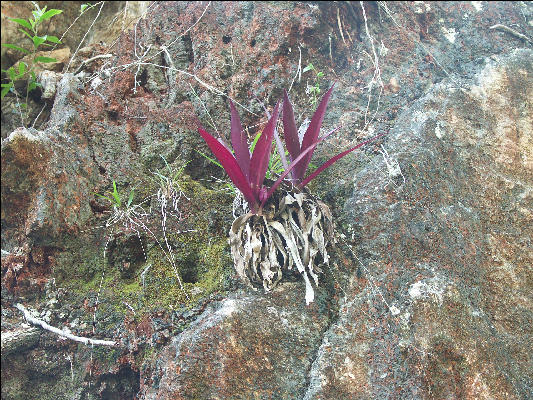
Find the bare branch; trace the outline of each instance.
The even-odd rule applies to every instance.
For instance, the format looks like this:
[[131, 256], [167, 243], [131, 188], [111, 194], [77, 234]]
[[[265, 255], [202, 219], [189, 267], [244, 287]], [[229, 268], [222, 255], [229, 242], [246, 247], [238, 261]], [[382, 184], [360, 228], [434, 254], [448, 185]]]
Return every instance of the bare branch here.
[[74, 75], [78, 74], [82, 70], [85, 65], [87, 65], [93, 61], [100, 59], [109, 58], [113, 57], [113, 54], [100, 54], [85, 60], [83, 60], [79, 67], [78, 67], [74, 73]]
[[298, 68], [294, 77], [288, 90], [288, 92], [289, 94], [295, 81], [296, 77], [299, 77], [299, 81], [297, 82], [301, 82], [301, 70], [302, 72], [301, 63], [302, 56], [301, 51], [301, 46], [302, 45], [298, 44], [299, 53], [299, 57]]
[[43, 321], [33, 317], [29, 312], [22, 304], [19, 303], [14, 306], [23, 313], [25, 318], [30, 324], [42, 327], [44, 329], [54, 333], [65, 338], [69, 339], [89, 345], [118, 346], [118, 342], [107, 340], [100, 340], [88, 338], [77, 336], [59, 329], [50, 325]]
[[508, 33], [520, 39], [530, 43], [533, 43], [533, 42], [530, 38], [523, 34], [513, 29], [502, 24], [498, 24], [491, 26], [489, 29], [493, 30], [494, 29], [503, 31]]
[[106, 2], [102, 1], [98, 12], [95, 18], [92, 22], [85, 34], [78, 45], [67, 66], [64, 71], [66, 72], [64, 73], [68, 72], [70, 66], [72, 61], [73, 61], [77, 54], [82, 44], [98, 18], [99, 18], [100, 15], [103, 7], [105, 3]]

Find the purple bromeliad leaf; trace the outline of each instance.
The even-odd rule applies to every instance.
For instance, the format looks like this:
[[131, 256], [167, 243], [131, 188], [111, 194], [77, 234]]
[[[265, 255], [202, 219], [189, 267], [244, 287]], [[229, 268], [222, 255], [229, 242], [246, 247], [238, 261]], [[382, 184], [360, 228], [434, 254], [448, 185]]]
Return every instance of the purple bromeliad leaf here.
[[258, 202], [246, 177], [239, 166], [235, 158], [227, 148], [205, 130], [199, 127], [198, 130], [201, 135], [232, 181], [235, 185], [242, 193], [247, 202], [249, 203], [251, 208], [254, 208]]
[[[299, 156], [301, 152], [300, 143], [298, 135], [298, 130], [296, 126], [294, 115], [293, 107], [288, 97], [287, 91], [285, 89], [284, 93], [283, 108], [283, 124], [286, 146], [292, 161], [293, 161]], [[293, 178], [297, 180], [302, 178], [297, 176], [296, 170], [293, 170], [292, 173]]]
[[313, 151], [316, 146], [332, 134], [340, 128], [336, 128], [320, 138], [316, 142], [310, 146], [299, 155], [280, 176], [273, 185], [268, 191], [265, 199], [261, 201], [261, 209], [268, 199], [274, 192], [281, 183], [286, 176], [297, 166], [302, 158], [306, 156], [309, 152]]
[[271, 149], [274, 130], [279, 113], [279, 102], [275, 107], [271, 117], [264, 129], [255, 147], [251, 158], [250, 167], [249, 182], [255, 198], [258, 198], [259, 192], [263, 185], [271, 153]]
[[[285, 151], [282, 144], [281, 140], [277, 131], [277, 126], [274, 130], [274, 137], [276, 144], [277, 149], [283, 168], [286, 169], [288, 168], [288, 163], [285, 155]], [[256, 98], [256, 100], [260, 103], [264, 110], [266, 114], [268, 119], [272, 118], [271, 117], [270, 113], [268, 111], [265, 106], [260, 100]]]
[[321, 166], [301, 182], [299, 186], [303, 187], [315, 178], [327, 168], [340, 159], [351, 152], [376, 139], [386, 134], [383, 133], [364, 141], [353, 147], [339, 154], [338, 154], [322, 164]]
[[[324, 117], [327, 105], [333, 89], [334, 87], [334, 83], [323, 97], [313, 116], [302, 141], [301, 147], [301, 151], [303, 151], [314, 144], [317, 140]], [[312, 149], [303, 159], [297, 169], [298, 180], [301, 181], [310, 162], [313, 153]]]
[[[334, 86], [333, 84], [323, 97], [312, 118], [300, 143], [299, 135], [295, 122], [293, 108], [286, 91], [284, 92], [283, 109], [283, 123], [286, 146], [290, 156], [291, 162], [289, 166], [283, 156], [282, 159], [285, 170], [270, 188], [263, 186], [271, 155], [273, 137], [276, 136], [276, 125], [280, 110], [279, 101], [276, 105], [266, 125], [256, 141], [252, 155], [248, 147], [247, 137], [242, 128], [239, 116], [235, 107], [230, 100], [231, 118], [231, 141], [235, 154], [233, 155], [228, 145], [221, 140], [214, 137], [199, 126], [199, 132], [234, 184], [242, 193], [249, 205], [252, 213], [260, 213], [262, 208], [288, 174], [292, 174], [292, 181], [301, 189], [326, 169], [344, 156], [384, 135], [381, 134], [364, 141], [351, 148], [336, 155], [325, 162], [304, 180], [304, 176], [316, 146], [340, 128], [336, 128], [319, 138], [319, 135], [324, 116]], [[281, 141], [276, 137], [280, 154], [284, 154]]]
[[236, 160], [247, 180], [249, 176], [250, 164], [250, 152], [248, 147], [247, 136], [242, 127], [239, 116], [232, 101], [230, 99], [231, 121], [231, 140], [232, 146], [234, 150]]

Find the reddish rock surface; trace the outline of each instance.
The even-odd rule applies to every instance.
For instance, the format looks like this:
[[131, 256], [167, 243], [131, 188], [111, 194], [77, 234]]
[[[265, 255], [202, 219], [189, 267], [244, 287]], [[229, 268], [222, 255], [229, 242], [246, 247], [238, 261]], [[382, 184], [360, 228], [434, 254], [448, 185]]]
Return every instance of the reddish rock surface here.
[[300, 296], [295, 296], [301, 285], [287, 284], [270, 296], [231, 295], [221, 302], [209, 307], [194, 323], [159, 354], [151, 367], [144, 370], [141, 397], [146, 399], [165, 398], [185, 399], [196, 398], [252, 398], [256, 397], [285, 398], [300, 398], [305, 392], [308, 371], [315, 351], [328, 322], [328, 315], [315, 304], [306, 308]]
[[[531, 4], [522, 2], [416, 2], [412, 3], [356, 2], [157, 2], [146, 5], [146, 16], [116, 41], [93, 42], [79, 57], [107, 56], [80, 66], [76, 76], [65, 74], [58, 85], [49, 120], [35, 129], [9, 129], [2, 142], [2, 350], [2, 398], [289, 399], [459, 399], [466, 398], [523, 399], [533, 397], [531, 354], [532, 324], [532, 189], [533, 183]], [[303, 283], [283, 282], [271, 295], [240, 288], [231, 267], [209, 262], [211, 256], [228, 250], [210, 244], [223, 241], [231, 221], [231, 198], [205, 196], [220, 187], [210, 177], [225, 179], [224, 173], [195, 151], [209, 153], [196, 131], [197, 119], [212, 132], [229, 137], [228, 95], [236, 102], [251, 139], [266, 120], [261, 102], [270, 110], [288, 87], [298, 124], [314, 112], [309, 88], [317, 84], [316, 72], [324, 73], [318, 84], [322, 92], [337, 81], [324, 122], [324, 132], [342, 123], [339, 133], [316, 151], [314, 164], [372, 134], [387, 132], [380, 142], [342, 160], [315, 181], [311, 188], [332, 207], [340, 239], [331, 269], [326, 272], [315, 303], [305, 308]], [[169, 276], [155, 274], [157, 245], [149, 236], [130, 233], [106, 237], [100, 228], [110, 207], [92, 194], [105, 192], [113, 179], [123, 193], [134, 187], [148, 197], [155, 172], [165, 167], [160, 154], [172, 165], [186, 164], [187, 181], [200, 193], [191, 204], [190, 220], [205, 220], [209, 236], [197, 242], [176, 239], [177, 258], [191, 294], [204, 292], [196, 277], [215, 267], [227, 272], [213, 277], [215, 290], [182, 306], [177, 297], [166, 303]], [[120, 348], [87, 348], [26, 327], [13, 305], [19, 301], [38, 311], [38, 317], [83, 336], [117, 339]], [[113, 262], [102, 270], [102, 246], [109, 241], [108, 260], [123, 265], [127, 273], [113, 275]], [[2, 126], [18, 126], [18, 114], [6, 111], [9, 97], [2, 109]], [[525, 36], [491, 26], [502, 24]], [[138, 11], [144, 2], [127, 2]], [[301, 72], [311, 62], [315, 71]], [[90, 33], [99, 39], [103, 31]]]

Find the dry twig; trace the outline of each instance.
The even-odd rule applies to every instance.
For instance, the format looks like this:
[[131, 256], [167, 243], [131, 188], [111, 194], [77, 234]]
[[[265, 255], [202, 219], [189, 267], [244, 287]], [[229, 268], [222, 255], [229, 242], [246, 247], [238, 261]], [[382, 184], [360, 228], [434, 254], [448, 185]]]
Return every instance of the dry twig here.
[[14, 306], [23, 313], [26, 320], [33, 325], [39, 326], [46, 330], [68, 339], [79, 342], [89, 345], [118, 346], [117, 342], [109, 340], [100, 340], [77, 336], [59, 329], [48, 324], [46, 322], [33, 317], [29, 312], [22, 304], [19, 303]]
[[492, 26], [488, 29], [494, 30], [498, 30], [506, 32], [516, 37], [529, 43], [533, 43], [533, 41], [525, 35], [513, 29], [502, 24], [496, 24]]
[[79, 44], [74, 53], [70, 59], [68, 64], [66, 68], [65, 69], [65, 73], [69, 71], [68, 70], [72, 62], [76, 56], [82, 44], [90, 31], [99, 17], [101, 13], [103, 7], [105, 3], [103, 0], [95, 18], [89, 27]]

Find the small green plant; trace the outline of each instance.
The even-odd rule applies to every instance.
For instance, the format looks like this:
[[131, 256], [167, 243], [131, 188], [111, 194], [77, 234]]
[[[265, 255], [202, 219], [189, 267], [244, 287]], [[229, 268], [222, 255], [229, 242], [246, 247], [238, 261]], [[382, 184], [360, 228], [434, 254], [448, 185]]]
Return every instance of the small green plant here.
[[80, 6], [80, 14], [81, 14], [85, 11], [89, 9], [94, 7], [94, 5], [90, 3], [85, 3]]
[[105, 227], [107, 229], [112, 233], [108, 238], [104, 250], [104, 260], [107, 248], [107, 245], [117, 231], [128, 232], [134, 231], [140, 239], [139, 229], [145, 227], [144, 221], [149, 214], [145, 212], [142, 207], [142, 203], [133, 205], [134, 193], [134, 189], [131, 190], [127, 201], [123, 202], [120, 194], [117, 188], [115, 180], [112, 181], [113, 191], [108, 191], [105, 196], [94, 191], [94, 195], [104, 199], [108, 201], [112, 207], [111, 216], [106, 220]]
[[[9, 18], [9, 20], [14, 22], [22, 27], [18, 29], [31, 41], [32, 46], [30, 50], [13, 44], [6, 43], [2, 43], [1, 46], [16, 50], [31, 56], [29, 65], [22, 61], [19, 62], [18, 67], [12, 66], [2, 72], [6, 74], [9, 81], [1, 84], [1, 96], [2, 100], [11, 90], [18, 97], [24, 97], [25, 101], [19, 104], [21, 108], [27, 109], [28, 96], [30, 92], [41, 85], [37, 81], [35, 70], [36, 63], [52, 63], [58, 61], [54, 58], [42, 56], [37, 56], [37, 51], [43, 46], [51, 46], [62, 43], [56, 36], [46, 34], [42, 35], [38, 32], [42, 23], [63, 12], [62, 10], [56, 9], [47, 10], [46, 6], [41, 9], [36, 2], [33, 2], [35, 8], [32, 12], [32, 17], [27, 19], [15, 18]], [[20, 96], [17, 92], [15, 86], [16, 81], [27, 80], [25, 96]]]
[[315, 82], [313, 86], [308, 85], [306, 92], [312, 96], [311, 100], [311, 104], [315, 107], [317, 103], [321, 92], [320, 85], [320, 79], [324, 76], [323, 72], [319, 72], [313, 65], [314, 64], [310, 63], [301, 71], [304, 73], [308, 71], [313, 71], [315, 74]]
[[[108, 192], [109, 196], [102, 195], [98, 193], [93, 193], [96, 195], [109, 201], [112, 206], [120, 209], [123, 203], [120, 195], [117, 189], [116, 183], [114, 179], [113, 181], [113, 192]], [[133, 188], [130, 192], [127, 203], [126, 204], [126, 208], [130, 207], [132, 203], [134, 195], [134, 190]]]
[[[152, 238], [162, 251], [172, 267], [182, 290], [187, 298], [189, 297], [185, 290], [176, 264], [174, 252], [167, 236], [167, 217], [172, 216], [178, 223], [184, 218], [180, 209], [182, 196], [187, 199], [178, 184], [178, 179], [186, 166], [176, 169], [170, 167], [165, 158], [162, 155], [169, 176], [164, 175], [165, 171], [154, 172], [158, 179], [159, 188], [157, 194], [150, 196], [137, 204], [133, 204], [134, 194], [134, 188], [130, 192], [127, 200], [125, 203], [117, 188], [115, 180], [112, 181], [113, 191], [109, 191], [104, 195], [94, 192], [95, 195], [108, 201], [113, 208], [111, 215], [107, 220], [105, 226], [107, 230], [107, 239], [104, 248], [104, 259], [106, 259], [107, 244], [119, 234], [126, 233], [136, 233], [146, 260], [147, 256], [141, 240], [141, 232]], [[153, 225], [153, 216], [159, 216], [165, 245], [158, 238], [157, 232]], [[151, 208], [147, 212], [143, 207], [154, 195], [157, 199], [158, 213], [153, 213]], [[190, 232], [191, 231], [180, 231], [174, 233]]]

